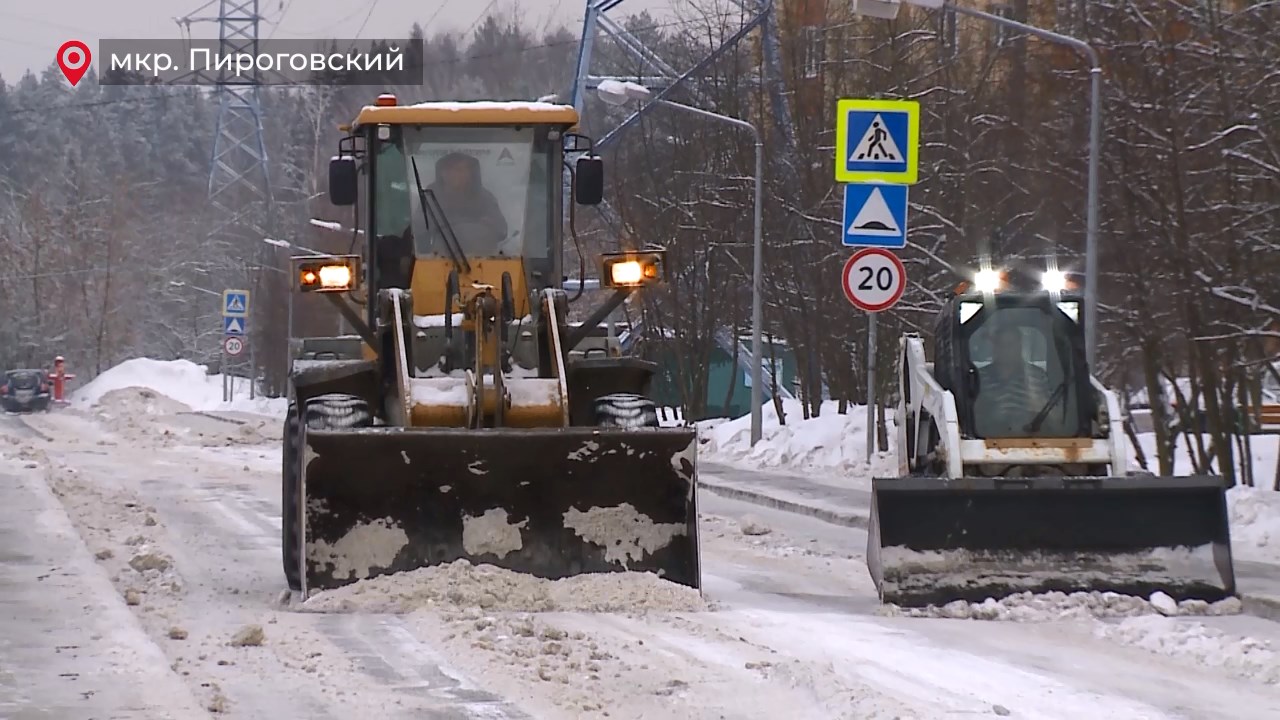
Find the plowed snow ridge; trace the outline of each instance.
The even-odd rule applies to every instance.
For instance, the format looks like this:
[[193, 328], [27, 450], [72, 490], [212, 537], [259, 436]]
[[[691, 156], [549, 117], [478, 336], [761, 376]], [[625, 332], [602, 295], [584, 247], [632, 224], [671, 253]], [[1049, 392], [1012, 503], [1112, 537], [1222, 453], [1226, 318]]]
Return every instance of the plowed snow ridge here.
[[710, 609], [697, 590], [664, 580], [651, 573], [604, 573], [583, 575], [552, 581], [488, 565], [472, 565], [465, 560], [367, 579], [339, 588], [318, 593], [295, 608], [305, 612], [364, 612], [407, 613], [419, 610], [439, 610], [473, 608], [496, 611], [529, 612], [561, 612], [704, 611]]
[[[1157, 614], [1198, 615], [1227, 615], [1240, 613], [1242, 605], [1238, 599], [1232, 598], [1213, 603], [1195, 600], [1186, 600], [1174, 605], [1172, 600], [1161, 593], [1152, 596], [1151, 600], [1110, 592], [1083, 592], [1071, 593], [1053, 592], [1038, 594], [1023, 592], [997, 600], [990, 598], [980, 603], [957, 601], [941, 606], [932, 606], [925, 608], [906, 608], [890, 605], [883, 607], [880, 614], [904, 616], [1025, 622], [1042, 622], [1058, 620], [1118, 617], [1134, 617]], [[1177, 612], [1169, 612], [1175, 606]]]

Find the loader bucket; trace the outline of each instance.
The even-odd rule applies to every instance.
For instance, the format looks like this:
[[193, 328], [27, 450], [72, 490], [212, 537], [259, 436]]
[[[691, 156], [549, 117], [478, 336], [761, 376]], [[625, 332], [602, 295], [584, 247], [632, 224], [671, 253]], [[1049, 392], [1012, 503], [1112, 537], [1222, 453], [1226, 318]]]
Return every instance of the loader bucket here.
[[883, 602], [912, 607], [944, 604], [957, 600], [976, 602], [1023, 592], [1070, 592], [1107, 591], [1144, 597], [1161, 590], [1175, 599], [1220, 600], [1235, 594], [1224, 480], [1218, 476], [1174, 478], [1148, 477], [1084, 478], [926, 478], [874, 479], [868, 537], [868, 566]]
[[696, 506], [695, 432], [689, 428], [616, 429], [590, 428], [467, 430], [463, 429], [378, 427], [305, 432], [301, 483], [303, 591], [330, 589], [370, 577], [465, 559], [553, 580], [587, 572], [650, 571], [679, 584], [700, 588]]

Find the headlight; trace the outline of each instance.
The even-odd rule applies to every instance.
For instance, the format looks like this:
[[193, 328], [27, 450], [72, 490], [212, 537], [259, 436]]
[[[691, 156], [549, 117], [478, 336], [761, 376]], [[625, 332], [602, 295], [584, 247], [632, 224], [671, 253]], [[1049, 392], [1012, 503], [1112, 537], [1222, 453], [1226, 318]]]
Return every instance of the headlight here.
[[355, 289], [359, 282], [359, 256], [351, 255], [347, 256], [328, 256], [299, 258], [297, 276], [300, 290], [306, 292], [342, 292]]
[[1053, 293], [1060, 293], [1067, 289], [1068, 283], [1066, 274], [1057, 269], [1050, 269], [1043, 274], [1041, 284], [1043, 290]]
[[982, 269], [976, 273], [974, 281], [975, 290], [985, 293], [993, 293], [999, 290], [1003, 283], [1003, 279], [1002, 275], [999, 271], [992, 269]]
[[616, 285], [639, 285], [643, 279], [643, 267], [641, 263], [637, 261], [625, 261], [612, 264], [611, 269], [611, 282]]
[[662, 260], [664, 251], [655, 251], [633, 252], [610, 254], [603, 256], [603, 286], [615, 288], [630, 288], [660, 282], [663, 276]]

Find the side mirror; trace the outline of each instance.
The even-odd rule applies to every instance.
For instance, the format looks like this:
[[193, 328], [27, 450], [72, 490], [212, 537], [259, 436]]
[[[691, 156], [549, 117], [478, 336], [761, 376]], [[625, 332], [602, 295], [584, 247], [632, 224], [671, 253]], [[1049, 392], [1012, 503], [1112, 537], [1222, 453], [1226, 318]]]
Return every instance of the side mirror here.
[[332, 157], [329, 164], [328, 183], [328, 197], [331, 203], [336, 206], [349, 206], [355, 204], [358, 192], [358, 178], [356, 162], [354, 158], [349, 156]]
[[593, 206], [602, 203], [604, 192], [604, 168], [602, 158], [595, 156], [585, 156], [578, 159], [576, 164], [575, 181], [575, 200], [579, 205]]

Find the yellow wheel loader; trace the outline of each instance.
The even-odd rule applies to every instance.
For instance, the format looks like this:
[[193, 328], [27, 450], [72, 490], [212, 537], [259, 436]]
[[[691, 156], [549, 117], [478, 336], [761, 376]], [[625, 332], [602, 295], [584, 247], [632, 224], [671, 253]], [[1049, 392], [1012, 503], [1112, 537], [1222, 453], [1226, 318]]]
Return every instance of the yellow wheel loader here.
[[1128, 473], [1118, 399], [1090, 374], [1085, 355], [1079, 296], [1063, 287], [1060, 273], [1044, 273], [1042, 287], [1011, 283], [1008, 275], [986, 269], [944, 305], [937, 319], [931, 361], [920, 336], [908, 334], [901, 339], [899, 402], [896, 415], [899, 477], [873, 479], [867, 562], [882, 601], [907, 606], [941, 605], [956, 600], [976, 602], [1023, 592], [1107, 591], [1144, 596], [1160, 590], [1177, 599], [1219, 600], [1235, 594], [1224, 480], [1220, 477], [1158, 477]]
[[573, 132], [579, 118], [573, 107], [541, 103], [433, 103], [402, 105], [387, 94], [358, 112], [329, 167], [330, 202], [355, 208], [354, 238], [364, 250], [357, 255], [295, 257], [296, 290], [324, 294], [357, 334], [296, 342], [283, 453], [283, 560], [288, 584], [305, 595], [371, 577], [464, 559], [551, 579], [592, 572], [648, 571], [685, 586], [700, 587], [697, 528], [695, 430], [661, 427], [647, 393], [656, 365], [621, 355], [616, 338], [599, 339], [596, 327], [634, 291], [664, 279], [661, 249], [606, 254], [600, 284], [614, 294], [581, 325], [568, 323], [562, 271], [562, 178], [568, 154], [581, 153], [571, 172], [574, 202], [597, 205], [603, 195], [603, 165], [586, 138]]

